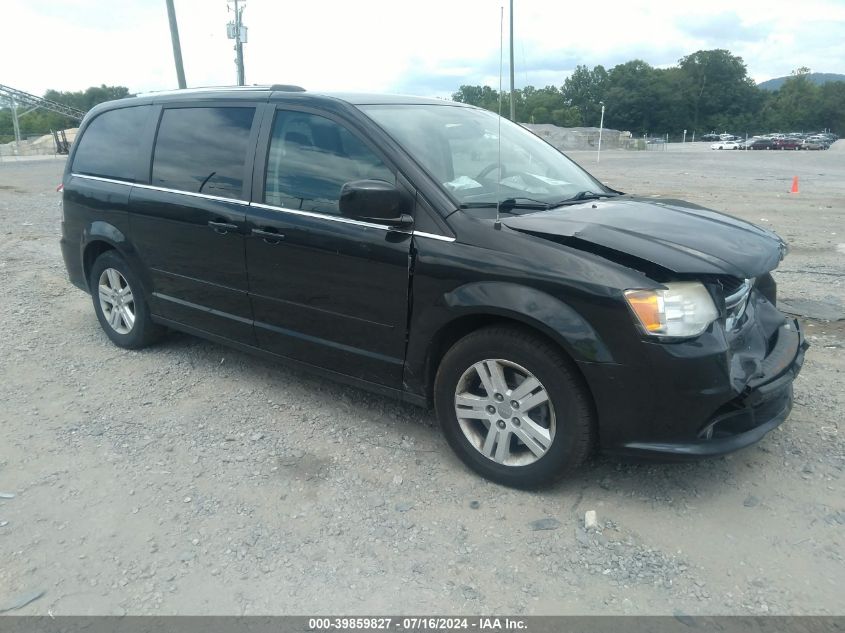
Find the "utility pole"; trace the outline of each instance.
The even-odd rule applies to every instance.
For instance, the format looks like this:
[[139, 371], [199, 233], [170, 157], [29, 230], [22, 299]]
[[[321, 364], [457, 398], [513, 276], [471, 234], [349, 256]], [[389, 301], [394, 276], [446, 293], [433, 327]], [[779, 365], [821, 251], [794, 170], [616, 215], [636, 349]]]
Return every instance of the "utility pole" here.
[[182, 58], [180, 41], [176, 16], [174, 7], [173, 0], [166, 0], [173, 51], [179, 89], [186, 89], [186, 83]]
[[514, 122], [516, 121], [515, 112], [514, 77], [514, 29], [513, 6], [513, 0], [510, 0], [510, 120]]
[[242, 13], [246, 3], [241, 0], [226, 0], [233, 3], [234, 21], [227, 23], [227, 34], [229, 39], [235, 39], [235, 44], [237, 75], [237, 85], [241, 86], [245, 85], [245, 78], [243, 58], [243, 44], [247, 42], [247, 29], [242, 22]]

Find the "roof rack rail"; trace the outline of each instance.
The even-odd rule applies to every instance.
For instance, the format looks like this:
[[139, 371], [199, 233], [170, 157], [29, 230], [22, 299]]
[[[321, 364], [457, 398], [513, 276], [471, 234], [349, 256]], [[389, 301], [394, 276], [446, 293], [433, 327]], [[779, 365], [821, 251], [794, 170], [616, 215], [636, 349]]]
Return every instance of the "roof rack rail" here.
[[305, 92], [305, 89], [301, 87], [296, 85], [280, 84], [275, 84], [270, 87], [272, 91], [295, 92]]

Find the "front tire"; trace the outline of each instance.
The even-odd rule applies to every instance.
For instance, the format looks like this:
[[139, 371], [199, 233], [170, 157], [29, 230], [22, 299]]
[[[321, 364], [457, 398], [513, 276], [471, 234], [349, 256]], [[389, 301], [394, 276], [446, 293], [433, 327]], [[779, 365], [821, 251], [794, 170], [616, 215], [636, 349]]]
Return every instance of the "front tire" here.
[[573, 364], [555, 344], [526, 330], [507, 326], [493, 326], [476, 331], [457, 342], [447, 353], [439, 366], [435, 382], [435, 406], [440, 425], [449, 444], [463, 462], [484, 477], [504, 485], [520, 488], [535, 488], [548, 485], [582, 465], [592, 451], [595, 422], [592, 404], [585, 385]]
[[92, 266], [89, 277], [89, 286], [96, 314], [102, 328], [113, 343], [122, 348], [137, 349], [147, 346], [156, 340], [163, 329], [151, 321], [149, 310], [140, 281], [135, 273], [122, 257], [111, 249], [99, 256]]

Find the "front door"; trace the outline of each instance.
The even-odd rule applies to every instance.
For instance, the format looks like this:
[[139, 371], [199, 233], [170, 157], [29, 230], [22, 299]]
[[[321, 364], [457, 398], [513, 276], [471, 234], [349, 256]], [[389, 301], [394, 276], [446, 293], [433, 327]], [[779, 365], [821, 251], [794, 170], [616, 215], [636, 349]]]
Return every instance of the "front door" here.
[[251, 344], [255, 343], [244, 253], [244, 238], [254, 140], [257, 136], [256, 105], [225, 104], [196, 107], [166, 107], [161, 114], [154, 147], [150, 182], [133, 186], [130, 201], [130, 229], [133, 241], [142, 259], [149, 267], [153, 284], [151, 306], [153, 314], [236, 341]]
[[387, 226], [340, 217], [338, 210], [339, 191], [345, 182], [367, 178], [395, 182], [397, 176], [374, 149], [340, 121], [314, 113], [281, 109], [275, 113], [264, 161], [264, 186], [249, 209], [246, 251], [249, 286], [258, 343], [263, 349], [340, 373], [387, 386], [400, 387], [405, 352], [409, 283], [410, 232], [395, 231]]

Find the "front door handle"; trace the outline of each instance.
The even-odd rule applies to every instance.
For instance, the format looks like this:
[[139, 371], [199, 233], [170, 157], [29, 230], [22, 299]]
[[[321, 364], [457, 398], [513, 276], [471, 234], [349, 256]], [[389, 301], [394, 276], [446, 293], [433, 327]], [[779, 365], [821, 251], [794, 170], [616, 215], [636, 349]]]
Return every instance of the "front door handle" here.
[[221, 221], [209, 221], [207, 225], [216, 232], [220, 234], [225, 234], [231, 231], [238, 231], [238, 225]]
[[270, 228], [262, 229], [253, 228], [251, 232], [254, 236], [263, 238], [266, 243], [274, 244], [284, 239], [284, 234], [280, 233], [275, 229]]

